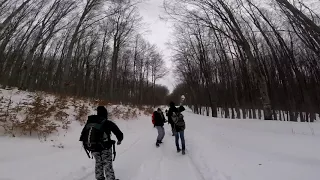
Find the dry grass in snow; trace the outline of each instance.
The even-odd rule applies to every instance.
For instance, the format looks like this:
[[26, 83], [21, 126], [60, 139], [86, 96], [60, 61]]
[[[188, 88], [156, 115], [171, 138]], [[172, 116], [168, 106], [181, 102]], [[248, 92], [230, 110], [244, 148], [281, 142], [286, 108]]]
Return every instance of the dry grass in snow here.
[[32, 92], [20, 91], [17, 89], [0, 89], [0, 132], [2, 135], [19, 136], [35, 136], [45, 141], [48, 135], [55, 133], [67, 132], [72, 122], [79, 122], [82, 126], [87, 119], [87, 116], [91, 114], [95, 114], [95, 108], [99, 105], [103, 105], [107, 107], [109, 112], [109, 118], [113, 120], [120, 119], [126, 120], [139, 118], [137, 116], [149, 115], [153, 112], [152, 108], [144, 106], [137, 107], [118, 105], [113, 105], [103, 101], [87, 99], [81, 99], [73, 97], [68, 97], [50, 94], [42, 92]]

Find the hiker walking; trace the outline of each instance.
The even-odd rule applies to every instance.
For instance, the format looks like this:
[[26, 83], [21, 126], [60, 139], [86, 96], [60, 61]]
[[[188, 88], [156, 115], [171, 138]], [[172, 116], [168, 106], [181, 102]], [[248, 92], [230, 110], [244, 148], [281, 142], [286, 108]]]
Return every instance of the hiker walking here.
[[164, 116], [163, 113], [159, 107], [156, 112], [155, 110], [153, 114], [154, 120], [154, 124], [158, 132], [158, 134], [156, 142], [156, 146], [159, 147], [159, 146], [162, 142], [163, 139], [165, 135], [165, 131], [163, 126], [164, 126], [165, 121], [166, 121]]
[[88, 116], [88, 119], [81, 133], [80, 139], [83, 143], [83, 146], [89, 158], [90, 158], [89, 153], [90, 151], [96, 161], [95, 166], [95, 178], [98, 180], [116, 180], [113, 168], [112, 161], [115, 159], [112, 159], [112, 151], [115, 157], [116, 154], [115, 149], [115, 141], [111, 139], [111, 132], [116, 136], [117, 140], [117, 145], [120, 145], [123, 139], [123, 134], [116, 124], [108, 120], [108, 114], [107, 109], [103, 106], [99, 106], [97, 109], [97, 115]]
[[177, 112], [177, 108], [175, 107], [175, 103], [171, 101], [169, 104], [169, 109], [167, 113], [168, 119], [168, 124], [172, 125], [171, 126], [172, 136], [176, 135], [175, 134], [174, 129], [174, 123], [172, 119], [173, 112]]
[[178, 154], [181, 150], [179, 144], [179, 139], [181, 139], [182, 153], [183, 154], [185, 154], [185, 142], [184, 131], [186, 127], [185, 124], [184, 117], [181, 113], [186, 109], [182, 106], [181, 106], [176, 110], [178, 111], [173, 112], [172, 117], [173, 123], [174, 121], [175, 137], [175, 142]]

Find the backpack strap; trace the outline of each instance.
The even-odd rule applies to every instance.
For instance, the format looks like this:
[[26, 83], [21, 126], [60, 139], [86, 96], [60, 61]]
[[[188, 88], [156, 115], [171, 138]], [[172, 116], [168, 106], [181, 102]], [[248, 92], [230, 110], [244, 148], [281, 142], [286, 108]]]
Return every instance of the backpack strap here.
[[107, 120], [105, 117], [101, 123], [102, 126]]

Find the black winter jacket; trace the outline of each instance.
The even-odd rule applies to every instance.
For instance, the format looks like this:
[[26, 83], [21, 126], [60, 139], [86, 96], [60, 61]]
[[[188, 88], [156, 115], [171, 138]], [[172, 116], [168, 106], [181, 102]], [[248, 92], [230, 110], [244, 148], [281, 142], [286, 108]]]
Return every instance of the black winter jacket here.
[[168, 111], [168, 123], [173, 124], [174, 123], [172, 119], [173, 112], [178, 112], [178, 109], [173, 105], [171, 105]]
[[153, 125], [158, 126], [164, 126], [165, 120], [165, 118], [163, 114], [164, 113], [160, 113], [156, 111], [154, 113], [154, 118], [155, 124]]
[[[104, 128], [104, 132], [109, 136], [109, 139], [111, 139], [110, 136], [111, 136], [111, 132], [116, 136], [117, 140], [121, 142], [123, 139], [123, 134], [116, 124], [113, 122], [109, 120], [105, 121], [102, 127], [103, 130]], [[90, 115], [92, 116], [88, 116], [88, 119], [86, 123], [100, 123], [106, 118], [101, 117], [97, 115]], [[84, 129], [83, 129], [80, 137], [80, 141], [83, 141], [82, 134]], [[112, 144], [108, 144], [108, 148], [112, 146]]]

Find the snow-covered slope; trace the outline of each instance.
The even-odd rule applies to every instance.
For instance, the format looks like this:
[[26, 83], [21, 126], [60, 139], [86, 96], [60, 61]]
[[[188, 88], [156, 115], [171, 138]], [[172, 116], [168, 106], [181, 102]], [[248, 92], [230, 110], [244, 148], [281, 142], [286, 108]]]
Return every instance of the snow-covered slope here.
[[[124, 133], [124, 141], [117, 149], [117, 155], [114, 165], [116, 176], [122, 180], [175, 180], [179, 179], [188, 180], [297, 180], [307, 179], [312, 180], [317, 180], [320, 176], [319, 170], [320, 166], [320, 124], [297, 123], [253, 120], [238, 120], [216, 119], [193, 114], [189, 111], [184, 112], [187, 128], [185, 132], [187, 148], [187, 155], [176, 154], [174, 139], [171, 135], [169, 125], [165, 124], [166, 134], [163, 144], [159, 148], [155, 148], [156, 130], [152, 125], [149, 116], [143, 116], [127, 121], [119, 120], [115, 121]], [[6, 180], [94, 180], [94, 160], [88, 158], [82, 149], [78, 140], [81, 128], [78, 123], [73, 123], [68, 134], [53, 142], [49, 141], [41, 143], [37, 140], [28, 138], [15, 138], [1, 137], [0, 162], [0, 180]], [[59, 148], [54, 142], [59, 142], [64, 148]]]
[[83, 124], [87, 117], [87, 115], [95, 113], [95, 110], [98, 105], [104, 105], [107, 107], [109, 114], [109, 118], [116, 120], [117, 119], [131, 119], [141, 115], [146, 115], [151, 113], [153, 109], [146, 106], [137, 107], [120, 105], [113, 105], [107, 102], [91, 99], [81, 99], [74, 97], [64, 97], [52, 94], [41, 92], [32, 92], [20, 91], [17, 89], [0, 89], [0, 135], [21, 136], [21, 135], [36, 136], [41, 140], [45, 140], [49, 137], [58, 136], [65, 136], [73, 126], [69, 125], [77, 122]]

